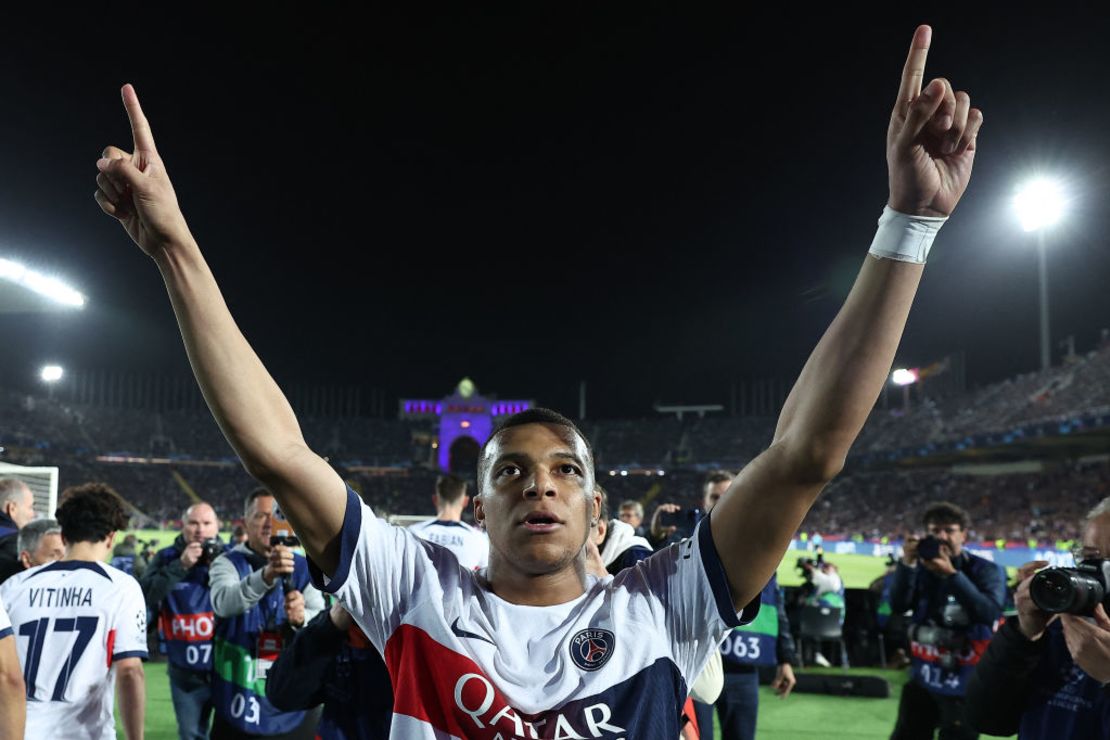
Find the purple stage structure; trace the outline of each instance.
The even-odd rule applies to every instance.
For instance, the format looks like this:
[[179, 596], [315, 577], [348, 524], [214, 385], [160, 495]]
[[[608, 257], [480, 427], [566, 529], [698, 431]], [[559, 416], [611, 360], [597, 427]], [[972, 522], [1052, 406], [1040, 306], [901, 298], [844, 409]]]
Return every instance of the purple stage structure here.
[[403, 419], [438, 419], [438, 439], [432, 445], [437, 448], [437, 465], [440, 470], [454, 472], [473, 472], [452, 469], [452, 460], [458, 461], [473, 459], [476, 463], [478, 451], [492, 433], [497, 417], [516, 413], [534, 407], [534, 402], [530, 400], [500, 400], [479, 395], [475, 386], [469, 378], [464, 378], [458, 385], [452, 395], [438, 400], [404, 399], [400, 401], [399, 417]]

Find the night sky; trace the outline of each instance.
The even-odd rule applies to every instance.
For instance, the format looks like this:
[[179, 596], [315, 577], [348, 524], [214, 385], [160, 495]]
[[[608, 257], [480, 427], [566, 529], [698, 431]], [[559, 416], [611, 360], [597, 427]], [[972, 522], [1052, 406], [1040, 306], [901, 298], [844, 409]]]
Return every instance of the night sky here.
[[107, 144], [131, 147], [118, 87], [135, 84], [188, 219], [243, 330], [280, 382], [361, 384], [406, 397], [440, 397], [467, 374], [485, 391], [575, 411], [578, 382], [587, 381], [591, 417], [649, 415], [652, 401], [727, 403], [729, 383], [759, 377], [793, 378], [837, 308], [864, 256], [886, 197], [885, 131], [908, 44], [917, 22], [935, 26], [927, 76], [947, 76], [986, 116], [972, 185], [936, 244], [898, 361], [913, 366], [965, 351], [969, 383], [982, 384], [1038, 367], [1035, 241], [1019, 230], [1008, 204], [1021, 177], [1040, 170], [1060, 173], [1074, 199], [1067, 222], [1049, 237], [1053, 333], [1087, 351], [1110, 322], [1110, 209], [1105, 208], [1110, 178], [1110, 11], [1050, 9], [1033, 16], [1002, 4], [955, 13], [829, 11], [824, 18], [798, 5], [732, 14], [637, 4], [552, 5], [442, 12], [429, 7], [361, 14], [268, 4], [245, 10], [151, 16], [152, 11], [99, 6], [74, 13], [57, 5], [39, 18], [6, 22], [0, 77], [0, 133], [6, 146], [0, 189], [0, 255], [64, 275], [90, 298], [82, 313], [0, 318], [0, 381], [20, 387], [46, 359], [72, 367], [184, 372], [184, 355], [157, 270], [92, 200], [98, 153]]

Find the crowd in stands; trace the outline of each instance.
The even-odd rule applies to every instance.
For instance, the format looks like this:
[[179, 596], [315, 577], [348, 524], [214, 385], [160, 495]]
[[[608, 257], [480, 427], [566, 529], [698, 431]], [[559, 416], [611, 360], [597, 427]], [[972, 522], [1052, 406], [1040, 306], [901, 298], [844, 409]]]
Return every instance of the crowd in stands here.
[[[138, 510], [154, 521], [174, 521], [191, 501], [188, 490], [213, 503], [224, 521], [237, 520], [243, 493], [253, 485], [206, 410], [149, 412], [141, 409], [80, 406], [0, 390], [0, 459], [23, 464], [58, 465], [61, 487], [90, 480], [104, 480], [123, 493]], [[974, 520], [974, 537], [986, 542], [1001, 539], [1049, 543], [1076, 537], [1076, 522], [1087, 508], [1109, 492], [1110, 468], [1104, 463], [1086, 465], [1047, 463], [1045, 472], [986, 476], [962, 475], [936, 468], [891, 470], [855, 465], [831, 485], [807, 519], [803, 529], [834, 537], [897, 538], [913, 529], [924, 503], [946, 498], [969, 510]], [[923, 398], [908, 409], [875, 409], [854, 450], [857, 462], [870, 453], [920, 447], [1045, 422], [1079, 424], [1074, 420], [1110, 413], [1110, 343], [1043, 372], [1026, 374], [951, 398]], [[775, 419], [762, 417], [729, 417], [588, 421], [582, 426], [595, 447], [599, 477], [614, 499], [639, 499], [649, 508], [665, 500], [696, 508], [703, 471], [716, 467], [737, 470], [771, 442]], [[365, 418], [306, 418], [301, 419], [306, 440], [340, 469], [352, 486], [383, 513], [431, 514], [433, 430], [429, 423]], [[102, 456], [160, 458], [161, 464], [127, 464], [103, 461]]]

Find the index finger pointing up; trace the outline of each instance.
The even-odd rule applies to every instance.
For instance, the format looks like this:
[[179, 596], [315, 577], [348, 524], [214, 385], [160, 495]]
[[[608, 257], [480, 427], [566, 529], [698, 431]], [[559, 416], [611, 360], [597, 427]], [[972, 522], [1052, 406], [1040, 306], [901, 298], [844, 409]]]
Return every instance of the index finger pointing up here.
[[130, 84], [125, 84], [121, 90], [123, 101], [132, 129], [135, 153], [155, 153], [156, 149], [149, 124], [143, 113], [134, 87]]
[[904, 68], [896, 105], [900, 112], [904, 113], [912, 101], [921, 93], [926, 61], [931, 41], [932, 29], [927, 25], [921, 25], [916, 29]]

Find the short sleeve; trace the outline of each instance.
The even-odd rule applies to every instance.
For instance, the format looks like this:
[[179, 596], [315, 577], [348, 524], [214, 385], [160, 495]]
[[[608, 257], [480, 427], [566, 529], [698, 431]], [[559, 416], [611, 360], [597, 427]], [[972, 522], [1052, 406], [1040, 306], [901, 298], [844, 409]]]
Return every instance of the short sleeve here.
[[120, 592], [120, 604], [115, 614], [114, 624], [112, 626], [115, 635], [111, 658], [113, 663], [128, 658], [137, 657], [145, 660], [148, 656], [147, 647], [147, 618], [146, 605], [140, 586], [134, 578], [126, 577], [119, 580]]
[[322, 591], [336, 596], [375, 645], [380, 650], [412, 606], [432, 598], [441, 599], [445, 587], [457, 586], [461, 575], [457, 559], [450, 551], [419, 539], [405, 528], [394, 526], [376, 517], [349, 487], [348, 498], [340, 540], [339, 561], [334, 575], [329, 578], [309, 558], [309, 567], [314, 585]]
[[0, 598], [0, 639], [4, 638], [13, 634], [12, 628], [9, 616], [6, 611], [2, 598]]
[[662, 550], [618, 574], [613, 583], [614, 587], [636, 589], [638, 582], [647, 591], [661, 617], [663, 631], [670, 643], [671, 654], [688, 685], [692, 684], [726, 635], [731, 629], [751, 622], [760, 610], [759, 594], [740, 612], [735, 611], [726, 575], [710, 533], [709, 518], [703, 518], [691, 537]]

